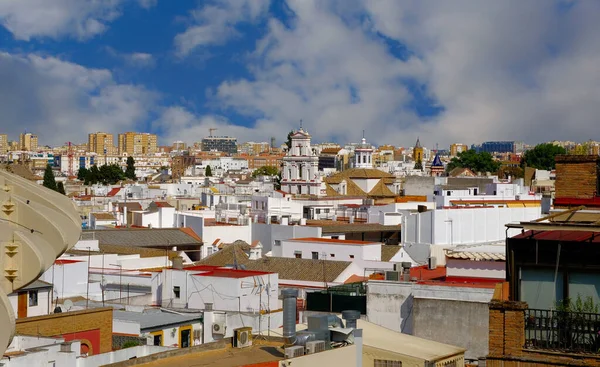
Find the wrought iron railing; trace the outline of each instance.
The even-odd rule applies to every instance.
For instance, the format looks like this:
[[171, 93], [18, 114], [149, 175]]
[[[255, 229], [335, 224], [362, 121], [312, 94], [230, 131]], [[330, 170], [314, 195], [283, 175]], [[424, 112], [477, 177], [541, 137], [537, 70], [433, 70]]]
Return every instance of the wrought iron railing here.
[[533, 309], [527, 309], [525, 312], [525, 348], [530, 349], [539, 349], [578, 353], [600, 353], [600, 314], [591, 313], [545, 310]]

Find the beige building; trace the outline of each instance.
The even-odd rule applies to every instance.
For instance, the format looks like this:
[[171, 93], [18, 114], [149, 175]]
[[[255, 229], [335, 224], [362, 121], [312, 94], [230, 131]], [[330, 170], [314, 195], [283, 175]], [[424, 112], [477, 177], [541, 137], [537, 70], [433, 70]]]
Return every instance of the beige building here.
[[22, 133], [21, 135], [20, 133], [19, 148], [20, 150], [29, 151], [37, 151], [38, 147], [38, 136], [34, 134], [30, 133]]
[[468, 146], [464, 144], [459, 143], [455, 143], [450, 145], [450, 156], [457, 156], [459, 152], [460, 153], [468, 150]]
[[9, 145], [8, 136], [7, 134], [0, 134], [0, 154], [5, 154], [7, 153], [9, 149]]
[[113, 134], [102, 132], [97, 132], [95, 133], [90, 133], [88, 136], [88, 146], [87, 148], [89, 152], [94, 152], [98, 154], [98, 155], [113, 154], [115, 149], [114, 142], [114, 138]]
[[157, 150], [157, 135], [148, 133], [126, 132], [118, 135], [118, 151], [120, 155], [126, 153], [130, 155], [154, 154]]

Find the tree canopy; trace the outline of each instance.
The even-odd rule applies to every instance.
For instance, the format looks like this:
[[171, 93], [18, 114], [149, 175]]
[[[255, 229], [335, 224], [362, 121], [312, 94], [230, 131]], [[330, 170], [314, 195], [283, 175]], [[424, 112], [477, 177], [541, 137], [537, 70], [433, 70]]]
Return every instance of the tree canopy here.
[[210, 165], [207, 165], [205, 169], [205, 177], [212, 177], [212, 170]]
[[421, 160], [418, 159], [415, 163], [414, 168], [416, 170], [422, 170], [423, 168], [423, 166]]
[[292, 138], [291, 138], [294, 133], [294, 131], [293, 130], [288, 133], [286, 142], [285, 143], [289, 152], [290, 148], [291, 150], [292, 142]]
[[64, 195], [66, 195], [66, 194], [63, 182], [62, 181], [57, 183], [57, 189], [56, 191]]
[[456, 168], [468, 168], [474, 172], [497, 172], [501, 165], [501, 163], [494, 160], [491, 154], [487, 152], [483, 152], [477, 153], [475, 150], [471, 149], [466, 151], [461, 152], [448, 163], [447, 170], [449, 172]]
[[43, 186], [52, 190], [57, 191], [57, 186], [54, 174], [52, 168], [50, 164], [49, 163], [46, 167], [44, 174], [43, 181]]
[[109, 185], [114, 184], [126, 178], [125, 173], [118, 164], [112, 164], [110, 165], [104, 165], [99, 168], [95, 165], [90, 168], [89, 170], [85, 168], [80, 168], [78, 175], [78, 179], [83, 180], [86, 185], [101, 183], [104, 185]]
[[260, 176], [276, 176], [279, 174], [279, 170], [277, 167], [271, 166], [263, 166], [253, 171], [252, 176], [254, 178]]
[[533, 149], [526, 151], [521, 160], [521, 166], [525, 168], [525, 166], [543, 170], [551, 170], [555, 168], [555, 156], [557, 155], [566, 154], [566, 150], [562, 147], [549, 143], [543, 143], [535, 146]]
[[132, 180], [136, 180], [135, 165], [135, 161], [133, 157], [129, 156], [127, 159], [126, 164], [125, 177]]

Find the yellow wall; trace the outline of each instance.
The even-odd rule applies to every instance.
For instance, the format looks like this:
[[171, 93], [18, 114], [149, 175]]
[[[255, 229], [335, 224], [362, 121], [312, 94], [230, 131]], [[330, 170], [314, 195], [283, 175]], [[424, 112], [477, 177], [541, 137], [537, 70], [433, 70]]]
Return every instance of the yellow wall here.
[[389, 351], [383, 350], [368, 346], [363, 346], [363, 367], [374, 367], [374, 363], [375, 359], [398, 361], [402, 361], [402, 367], [425, 367], [425, 360], [420, 359], [395, 353]]

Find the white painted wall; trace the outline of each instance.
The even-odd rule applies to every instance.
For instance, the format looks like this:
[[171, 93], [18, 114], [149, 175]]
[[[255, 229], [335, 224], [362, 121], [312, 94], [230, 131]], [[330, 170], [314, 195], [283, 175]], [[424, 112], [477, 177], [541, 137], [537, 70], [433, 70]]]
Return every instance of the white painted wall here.
[[467, 277], [482, 278], [501, 279], [505, 279], [506, 274], [505, 270], [506, 262], [502, 261], [476, 261], [450, 258], [446, 258], [446, 271], [448, 277]]
[[127, 334], [136, 335], [140, 335], [140, 326], [139, 322], [123, 320], [113, 319], [113, 333]]
[[[72, 366], [79, 367], [93, 367], [125, 361], [134, 358], [139, 358], [158, 353], [164, 352], [173, 349], [168, 347], [163, 347], [148, 345], [132, 347], [106, 353], [100, 354], [77, 359], [77, 364]], [[48, 367], [52, 366], [44, 366]]]
[[[412, 214], [404, 216], [402, 236], [402, 243], [420, 243], [452, 246], [500, 241], [505, 239], [507, 234], [505, 224], [513, 222], [528, 221], [541, 217], [541, 207], [533, 207], [531, 208], [479, 208], [457, 209], [442, 209]], [[518, 234], [513, 230], [509, 230], [508, 235]]]
[[322, 259], [324, 252], [326, 260], [341, 261], [365, 260], [374, 261], [381, 261], [381, 243], [363, 244], [346, 244], [341, 239], [339, 244], [293, 240], [282, 240], [280, 246], [273, 247], [273, 256], [280, 257], [294, 258], [297, 251], [301, 252], [303, 258], [308, 259], [312, 259], [312, 252], [317, 252], [318, 259]]
[[[192, 309], [205, 309], [205, 303], [213, 303], [213, 309], [223, 311], [256, 312], [260, 310], [277, 309], [278, 291], [278, 274], [273, 273], [264, 275], [259, 275], [242, 278], [237, 278], [210, 276], [199, 276], [200, 271], [191, 271], [168, 269], [153, 277], [152, 286], [153, 301], [165, 307], [186, 307]], [[177, 285], [180, 290], [180, 298], [175, 297], [174, 289]]]
[[[38, 289], [28, 291], [27, 298], [27, 317], [39, 316], [44, 315], [48, 315], [51, 311], [51, 303], [49, 299], [51, 293], [51, 289]], [[18, 318], [18, 293], [12, 293], [8, 295], [9, 300], [14, 312], [14, 316]], [[38, 302], [36, 306], [29, 306], [29, 292], [33, 291], [38, 291]]]

